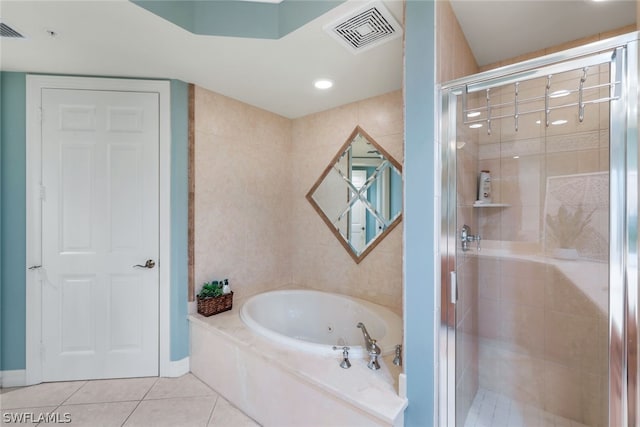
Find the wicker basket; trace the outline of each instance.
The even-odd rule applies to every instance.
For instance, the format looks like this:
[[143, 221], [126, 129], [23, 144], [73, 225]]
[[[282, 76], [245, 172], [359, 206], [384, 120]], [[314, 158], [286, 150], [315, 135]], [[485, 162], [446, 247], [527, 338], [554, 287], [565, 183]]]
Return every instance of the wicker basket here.
[[233, 297], [233, 292], [214, 298], [197, 298], [197, 312], [202, 315], [207, 317], [223, 312], [228, 311], [232, 309]]

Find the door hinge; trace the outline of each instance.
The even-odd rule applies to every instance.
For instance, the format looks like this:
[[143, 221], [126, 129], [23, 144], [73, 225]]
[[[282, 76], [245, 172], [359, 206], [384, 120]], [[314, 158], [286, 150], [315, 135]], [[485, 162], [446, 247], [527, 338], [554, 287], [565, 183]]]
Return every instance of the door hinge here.
[[40, 345], [40, 356], [42, 361], [44, 361], [46, 356], [46, 348], [44, 344], [44, 343], [41, 342]]
[[40, 106], [40, 108], [37, 108], [37, 113], [39, 122], [42, 124], [43, 122], [43, 110]]
[[46, 199], [46, 187], [42, 185], [40, 185], [40, 199], [43, 201], [47, 200]]
[[457, 276], [455, 271], [451, 271], [450, 274], [450, 301], [452, 304], [456, 304], [458, 298], [457, 289]]

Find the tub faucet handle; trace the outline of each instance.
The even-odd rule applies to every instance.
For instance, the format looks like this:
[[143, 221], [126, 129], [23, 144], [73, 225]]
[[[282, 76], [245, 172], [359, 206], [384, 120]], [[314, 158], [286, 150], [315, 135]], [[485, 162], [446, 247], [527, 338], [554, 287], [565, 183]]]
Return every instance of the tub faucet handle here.
[[351, 364], [348, 358], [348, 352], [350, 349], [350, 347], [346, 346], [341, 347], [333, 346], [333, 350], [342, 350], [343, 352], [342, 357], [343, 355], [343, 359], [340, 364], [340, 368], [347, 369], [351, 367]]
[[402, 350], [402, 346], [401, 344], [397, 344], [395, 348], [395, 356], [393, 360], [393, 364], [397, 366], [401, 366], [402, 364], [402, 356], [401, 354]]

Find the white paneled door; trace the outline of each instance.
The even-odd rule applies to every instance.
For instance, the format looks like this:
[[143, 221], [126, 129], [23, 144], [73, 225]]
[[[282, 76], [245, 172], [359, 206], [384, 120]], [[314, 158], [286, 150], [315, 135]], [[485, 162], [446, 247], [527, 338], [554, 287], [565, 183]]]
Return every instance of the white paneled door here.
[[108, 378], [158, 375], [159, 291], [158, 256], [159, 250], [159, 98], [157, 93], [119, 92], [82, 90], [42, 89], [42, 372], [44, 381]]

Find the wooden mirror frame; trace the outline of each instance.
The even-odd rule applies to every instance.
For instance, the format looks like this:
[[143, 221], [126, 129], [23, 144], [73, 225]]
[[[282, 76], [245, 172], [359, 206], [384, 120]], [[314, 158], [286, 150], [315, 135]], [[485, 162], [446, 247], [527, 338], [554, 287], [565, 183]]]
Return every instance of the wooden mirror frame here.
[[352, 143], [355, 137], [360, 134], [370, 142], [398, 171], [402, 178], [402, 165], [392, 156], [373, 138], [359, 126], [356, 127], [341, 147], [312, 187], [306, 195], [306, 198], [334, 235], [356, 263], [358, 265], [402, 220], [402, 210], [390, 225], [381, 233], [374, 238], [368, 246], [358, 255], [353, 248], [327, 216], [312, 196], [333, 168], [335, 164], [339, 161], [343, 154]]

